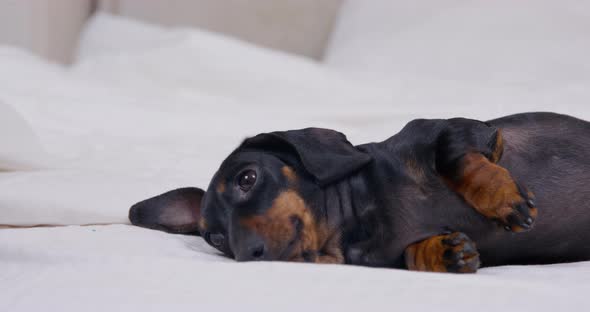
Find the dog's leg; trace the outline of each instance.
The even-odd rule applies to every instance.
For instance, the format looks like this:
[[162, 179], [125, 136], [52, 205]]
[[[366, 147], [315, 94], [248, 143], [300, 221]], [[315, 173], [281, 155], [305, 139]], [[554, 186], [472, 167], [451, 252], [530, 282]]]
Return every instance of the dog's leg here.
[[515, 180], [508, 170], [497, 164], [503, 153], [503, 142], [501, 131], [482, 122], [465, 119], [450, 119], [446, 128], [441, 133], [437, 142], [436, 163], [437, 169], [451, 188], [480, 213], [487, 217], [498, 221], [508, 230], [515, 232], [530, 230], [537, 215], [532, 193], [527, 191], [523, 185]]
[[479, 212], [489, 218], [500, 221], [508, 231], [518, 232], [529, 230], [538, 214], [532, 199], [532, 193], [527, 192], [511, 175], [508, 170], [492, 162], [480, 154], [470, 153], [461, 158], [459, 165], [457, 178], [450, 181], [451, 187]]
[[390, 262], [388, 257], [385, 255], [387, 247], [376, 248], [375, 243], [372, 239], [367, 241], [361, 242], [348, 247], [345, 251], [345, 255], [346, 263], [356, 265], [366, 266], [373, 267], [388, 267]]
[[480, 265], [479, 255], [474, 242], [469, 239], [465, 234], [458, 232], [449, 234], [434, 236], [420, 242], [412, 244], [406, 248], [404, 256], [406, 265], [409, 270], [435, 272], [470, 273], [476, 272]]

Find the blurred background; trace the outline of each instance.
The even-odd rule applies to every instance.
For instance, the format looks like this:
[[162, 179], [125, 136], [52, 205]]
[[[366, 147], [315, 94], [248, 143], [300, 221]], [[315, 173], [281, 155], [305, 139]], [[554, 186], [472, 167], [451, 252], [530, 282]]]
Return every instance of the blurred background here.
[[0, 43], [16, 45], [27, 48], [51, 60], [63, 63], [72, 62], [80, 34], [88, 18], [96, 12], [105, 12], [117, 15], [130, 17], [152, 23], [170, 26], [190, 26], [227, 34], [263, 46], [298, 54], [317, 59], [322, 57], [343, 0], [250, 0], [175, 0], [169, 1], [143, 0], [0, 0]]
[[[0, 44], [18, 46], [58, 64], [74, 64], [89, 54], [101, 54], [104, 48], [116, 53], [150, 42], [161, 47], [163, 42], [156, 43], [155, 34], [139, 30], [129, 37], [129, 24], [111, 25], [108, 34], [104, 16], [116, 17], [121, 21], [133, 21], [157, 27], [161, 34], [166, 30], [189, 29], [215, 33], [259, 46], [316, 61], [332, 70], [346, 73], [363, 79], [376, 78], [375, 83], [391, 84], [425, 77], [446, 80], [466, 80], [481, 83], [496, 83], [503, 86], [539, 86], [539, 82], [553, 84], [588, 78], [589, 65], [586, 58], [589, 53], [590, 4], [583, 0], [532, 0], [514, 1], [422, 0], [365, 0], [170, 0], [0, 0]], [[90, 23], [96, 15], [104, 17], [94, 24]], [[102, 40], [101, 46], [96, 46], [96, 40]]]

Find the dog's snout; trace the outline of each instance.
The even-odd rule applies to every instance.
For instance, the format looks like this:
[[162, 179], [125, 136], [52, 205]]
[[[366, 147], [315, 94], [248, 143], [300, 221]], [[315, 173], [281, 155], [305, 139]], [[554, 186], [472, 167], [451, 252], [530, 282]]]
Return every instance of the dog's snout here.
[[236, 254], [236, 261], [255, 261], [266, 260], [267, 248], [263, 239], [257, 236], [255, 237], [251, 237], [239, 253]]

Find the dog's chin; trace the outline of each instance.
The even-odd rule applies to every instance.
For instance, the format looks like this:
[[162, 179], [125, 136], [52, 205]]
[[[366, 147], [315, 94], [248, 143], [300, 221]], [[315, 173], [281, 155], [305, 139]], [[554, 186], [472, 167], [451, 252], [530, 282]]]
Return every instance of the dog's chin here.
[[[292, 253], [285, 261], [292, 262], [310, 262], [308, 263], [316, 262], [316, 258], [317, 252], [315, 251], [308, 251], [310, 250], [301, 251], [301, 247], [300, 249], [299, 246], [297, 248], [293, 248], [298, 251]], [[298, 245], [300, 244], [295, 244]]]
[[301, 237], [304, 230], [305, 230], [303, 224], [299, 218], [293, 217], [292, 216], [291, 221], [295, 230], [292, 238], [286, 245], [282, 252], [281, 252], [278, 260], [282, 261], [297, 262], [302, 262], [306, 255]]
[[317, 262], [318, 251], [309, 249], [304, 246], [303, 242], [299, 239], [294, 239], [288, 244], [285, 250], [285, 254], [281, 260], [281, 261], [294, 262], [307, 262], [311, 263], [313, 262]]

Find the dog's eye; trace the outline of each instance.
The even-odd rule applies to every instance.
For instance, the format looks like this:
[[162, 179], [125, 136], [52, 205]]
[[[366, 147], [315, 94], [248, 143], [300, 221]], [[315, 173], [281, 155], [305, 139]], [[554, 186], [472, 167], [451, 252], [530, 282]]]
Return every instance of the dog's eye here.
[[256, 181], [257, 175], [255, 171], [253, 170], [247, 170], [240, 174], [238, 181], [238, 185], [241, 190], [245, 192], [247, 192], [252, 188]]

